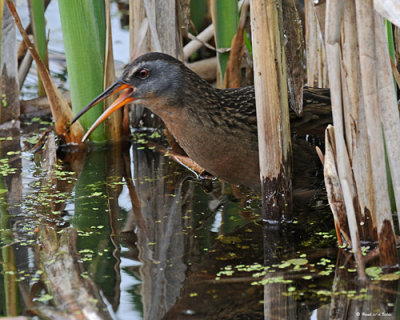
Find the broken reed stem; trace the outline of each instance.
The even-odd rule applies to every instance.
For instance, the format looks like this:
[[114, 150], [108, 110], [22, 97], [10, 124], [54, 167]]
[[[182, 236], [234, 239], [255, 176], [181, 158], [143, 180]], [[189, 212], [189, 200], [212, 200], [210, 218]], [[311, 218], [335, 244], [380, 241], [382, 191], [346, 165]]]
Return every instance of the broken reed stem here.
[[[350, 227], [351, 241], [352, 247], [354, 254], [355, 260], [357, 265], [357, 269], [358, 275], [361, 280], [366, 280], [365, 266], [364, 266], [359, 234], [357, 226], [356, 214], [355, 214], [353, 205], [350, 207], [346, 207], [348, 220], [348, 224], [354, 227]], [[341, 182], [344, 198], [345, 203], [349, 203], [353, 200], [351, 194], [348, 182], [346, 180], [342, 180]]]
[[[357, 220], [360, 225], [359, 234], [362, 241], [376, 241], [376, 225], [373, 215], [371, 218], [371, 212], [375, 210], [375, 201], [373, 195], [373, 186], [371, 170], [370, 152], [367, 135], [367, 128], [364, 108], [360, 107], [363, 103], [363, 98], [361, 90], [360, 65], [358, 55], [353, 53], [358, 52], [358, 46], [355, 4], [354, 0], [349, 1], [345, 1], [343, 23], [342, 49], [343, 51], [342, 70], [343, 94], [343, 104], [345, 128], [346, 140], [346, 145], [352, 165], [353, 174], [357, 192], [359, 206], [360, 210], [357, 214]], [[356, 120], [357, 126], [353, 125]]]
[[[358, 227], [355, 210], [359, 208], [354, 206], [357, 202], [357, 196], [350, 163], [349, 157], [346, 146], [343, 118], [342, 92], [341, 61], [341, 47], [340, 43], [341, 25], [344, 9], [344, 1], [340, 0], [328, 0], [326, 10], [327, 10], [325, 31], [327, 62], [328, 60], [328, 73], [331, 90], [332, 112], [334, 126], [336, 153], [336, 159], [340, 184], [342, 189], [344, 202], [347, 215], [348, 222], [355, 259], [360, 270], [362, 270], [363, 266], [358, 258], [361, 254], [360, 241], [358, 231]], [[358, 274], [363, 277], [363, 270]]]
[[[334, 128], [334, 140], [329, 127], [326, 133], [325, 180], [330, 204], [343, 238], [348, 242], [349, 235], [358, 267], [359, 277], [366, 278], [361, 254], [360, 241], [379, 241], [381, 266], [393, 266], [398, 264], [394, 229], [393, 225], [385, 160], [384, 137], [386, 138], [390, 168], [394, 168], [392, 175], [397, 205], [400, 206], [400, 172], [396, 170], [400, 159], [400, 124], [394, 89], [389, 56], [382, 18], [374, 13], [373, 0], [328, 0], [326, 6], [326, 16], [325, 35]], [[349, 226], [341, 223], [339, 210], [345, 209]], [[336, 156], [336, 161], [331, 159], [331, 155]], [[335, 167], [338, 171], [336, 179]], [[346, 207], [340, 205], [341, 200]]]
[[[349, 185], [349, 189], [351, 193], [352, 199], [357, 197], [355, 191], [351, 167], [344, 137], [343, 109], [341, 97], [342, 97], [341, 76], [340, 56], [341, 56], [340, 42], [341, 20], [343, 15], [344, 1], [331, 1], [327, 0], [327, 11], [330, 13], [327, 15], [325, 36], [326, 42], [326, 49], [328, 65], [330, 87], [331, 91], [332, 113], [334, 125], [336, 151], [336, 161], [340, 180], [347, 180]], [[353, 201], [347, 202], [345, 198], [346, 211], [351, 207], [353, 213], [354, 211]]]
[[[344, 203], [344, 199], [339, 178], [335, 159], [336, 153], [336, 149], [334, 131], [334, 126], [329, 125], [325, 132], [325, 147], [324, 170], [324, 178], [329, 204], [335, 220], [335, 225], [339, 228], [341, 235], [347, 243], [351, 243], [351, 238], [349, 232], [349, 228]], [[342, 242], [340, 237], [338, 237], [338, 243]]]

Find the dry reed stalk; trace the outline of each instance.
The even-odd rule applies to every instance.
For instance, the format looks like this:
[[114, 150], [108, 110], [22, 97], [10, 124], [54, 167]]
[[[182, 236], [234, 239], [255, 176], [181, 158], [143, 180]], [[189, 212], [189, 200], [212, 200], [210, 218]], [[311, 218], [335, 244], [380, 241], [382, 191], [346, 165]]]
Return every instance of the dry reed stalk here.
[[[358, 224], [356, 218], [356, 214], [354, 211], [354, 206], [346, 207], [347, 210], [348, 224], [354, 227], [350, 227], [351, 241], [352, 247], [354, 254], [355, 259], [357, 266], [357, 271], [358, 275], [361, 280], [366, 280], [365, 266], [363, 260], [361, 249], [360, 239], [359, 234], [359, 230], [357, 227]], [[353, 199], [350, 191], [349, 184], [347, 180], [342, 180], [342, 184], [341, 182], [344, 198], [344, 202], [347, 203], [351, 202]]]
[[[351, 203], [353, 200], [349, 185], [347, 180], [339, 178], [335, 160], [337, 156], [335, 148], [335, 141], [334, 128], [331, 126], [327, 126], [325, 142], [326, 143], [324, 167], [324, 177], [327, 190], [328, 198], [331, 209], [334, 216], [335, 226], [336, 230], [339, 229], [342, 236], [346, 242], [352, 246], [356, 263], [358, 267], [357, 270], [359, 278], [363, 280], [366, 280], [365, 268], [362, 255], [361, 248], [359, 231], [354, 206], [344, 208], [344, 204]], [[339, 244], [341, 243], [340, 234], [338, 240]]]
[[15, 7], [12, 1], [7, 0], [7, 4], [24, 41], [26, 42], [31, 54], [37, 65], [38, 71], [45, 87], [46, 93], [49, 99], [50, 106], [55, 124], [55, 131], [63, 143], [80, 143], [80, 142], [85, 132], [79, 122], [74, 123], [71, 127], [69, 124], [72, 120], [74, 116], [70, 107], [54, 84], [46, 67], [28, 36], [22, 25]]
[[129, 15], [130, 55], [130, 61], [132, 61], [139, 56], [146, 52], [150, 50], [149, 45], [149, 37], [147, 36], [149, 28], [149, 25], [147, 17], [146, 18], [142, 0], [129, 0]]
[[[32, 64], [33, 60], [32, 56], [30, 54], [28, 50], [23, 57], [19, 65], [18, 70], [18, 78], [19, 88], [21, 89], [28, 74]], [[23, 43], [25, 42], [20, 42]]]
[[283, 19], [283, 28], [286, 39], [285, 40], [285, 50], [287, 70], [288, 94], [289, 95], [290, 107], [295, 111], [298, 116], [302, 115], [303, 111], [303, 93], [305, 72], [304, 69], [304, 38], [302, 22], [301, 20], [294, 0], [282, 0], [282, 8], [285, 19]]
[[383, 125], [385, 141], [386, 141], [386, 149], [389, 162], [394, 194], [397, 208], [400, 208], [400, 169], [398, 165], [400, 162], [400, 127], [399, 114], [395, 90], [394, 91], [392, 72], [387, 40], [381, 15], [375, 14], [375, 38], [377, 57], [377, 62], [378, 90], [381, 115], [381, 120]]
[[[344, 13], [344, 1], [327, 0], [326, 17], [325, 34], [329, 81], [331, 89], [332, 113], [334, 125], [334, 132], [336, 152], [336, 160], [339, 178], [346, 210], [351, 241], [355, 257], [358, 267], [359, 277], [365, 277], [361, 258], [361, 248], [356, 215], [359, 215], [358, 199], [350, 161], [346, 145], [345, 136], [345, 129], [343, 117], [343, 103], [342, 98], [343, 94], [342, 87], [341, 62], [341, 47], [340, 43], [341, 27], [342, 18]], [[340, 194], [334, 196], [339, 198]]]
[[[351, 243], [351, 240], [346, 213], [344, 205], [344, 200], [339, 178], [335, 159], [336, 153], [334, 130], [333, 126], [329, 125], [326, 130], [325, 138], [325, 142], [324, 171], [324, 179], [328, 198], [331, 210], [333, 214], [335, 223], [335, 227], [339, 229], [341, 233], [341, 235], [347, 243]], [[341, 239], [339, 234], [337, 242], [342, 243]]]
[[3, 10], [4, 3], [2, 3], [2, 7], [0, 11], [0, 73], [0, 124], [8, 123], [6, 126], [10, 125], [13, 127], [17, 125], [19, 126], [19, 122], [13, 122], [14, 120], [18, 120], [20, 115], [19, 88], [18, 84], [17, 55], [17, 49], [16, 28], [13, 22], [11, 13], [6, 6]]
[[382, 17], [384, 17], [390, 21], [394, 24], [398, 26], [400, 26], [400, 5], [399, 1], [395, 0], [373, 0], [373, 4], [375, 11], [379, 13]]
[[[108, 88], [116, 79], [115, 72], [113, 51], [112, 40], [111, 21], [110, 8], [110, 0], [105, 1], [106, 17], [106, 42], [105, 49], [106, 47], [105, 58], [104, 87], [104, 88]], [[121, 129], [123, 109], [119, 109], [112, 114], [107, 120], [107, 125], [105, 126], [105, 130], [106, 138], [116, 141], [120, 140], [122, 137], [122, 133]], [[107, 109], [113, 102], [116, 98], [109, 98], [105, 100], [104, 109]]]
[[[326, 49], [328, 65], [330, 87], [331, 91], [332, 111], [334, 125], [336, 152], [337, 150], [336, 158], [339, 176], [340, 180], [345, 180], [350, 181], [350, 189], [353, 199], [357, 197], [352, 176], [351, 167], [346, 145], [344, 138], [345, 135], [344, 130], [342, 96], [341, 73], [340, 58], [341, 56], [340, 41], [341, 19], [343, 15], [343, 11], [344, 1], [327, 1], [327, 15], [325, 36], [326, 40]], [[353, 206], [353, 202], [346, 204], [346, 208]]]
[[161, 52], [162, 50], [158, 32], [157, 33], [156, 16], [155, 0], [149, 0], [147, 1], [143, 1], [143, 3], [145, 11], [146, 16], [149, 22], [149, 27], [151, 35], [153, 51]]
[[[285, 294], [288, 290], [290, 284], [284, 283], [277, 283], [272, 281], [264, 285], [264, 319], [297, 319], [296, 310], [296, 302], [295, 298], [289, 295]], [[268, 280], [269, 278], [280, 277], [285, 278], [285, 274], [282, 272], [272, 274], [264, 277], [264, 280]]]
[[377, 230], [380, 249], [380, 257], [381, 265], [394, 265], [398, 263], [397, 254], [389, 196], [388, 186], [386, 176], [385, 153], [380, 110], [377, 106], [379, 106], [379, 98], [377, 90], [378, 83], [377, 72], [376, 68], [377, 64], [375, 34], [375, 16], [372, 0], [356, 0], [357, 33], [359, 41], [359, 50], [361, 81], [364, 99], [364, 104], [368, 134], [372, 171], [372, 177], [374, 189], [375, 203], [376, 210], [371, 214], [375, 216], [377, 224]]
[[400, 73], [397, 68], [395, 63], [391, 58], [391, 66], [394, 78], [395, 78], [398, 88], [400, 85]]
[[367, 129], [364, 109], [360, 107], [363, 103], [360, 78], [360, 65], [358, 57], [355, 53], [358, 49], [357, 28], [356, 24], [355, 1], [345, 1], [343, 24], [343, 34], [342, 39], [343, 55], [342, 68], [344, 96], [344, 114], [346, 141], [352, 165], [353, 172], [356, 185], [360, 211], [357, 221], [365, 226], [360, 228], [360, 232], [361, 240], [369, 241], [376, 241], [376, 232], [372, 230], [376, 228], [376, 224], [371, 218], [371, 212], [375, 210], [375, 204], [373, 194], [371, 167], [369, 146], [366, 133]]
[[196, 73], [202, 78], [207, 81], [211, 82], [215, 81], [218, 66], [218, 62], [216, 57], [210, 57], [212, 58], [205, 59], [191, 63], [187, 63], [186, 66]]
[[321, 31], [314, 8], [314, 1], [310, 0], [305, 0], [305, 17], [306, 22], [305, 27], [306, 56], [307, 66], [307, 84], [311, 87], [329, 87], [328, 83], [327, 68], [325, 48], [323, 44]]
[[224, 88], [236, 88], [241, 86], [241, 64], [244, 52], [244, 32], [246, 24], [247, 19], [247, 15], [249, 7], [249, 1], [245, 1], [242, 7], [239, 21], [237, 31], [235, 35], [232, 40], [231, 49], [229, 57], [226, 68], [224, 80], [223, 85]]
[[59, 238], [56, 231], [48, 225], [40, 225], [39, 240], [41, 246], [40, 261], [46, 280], [46, 288], [51, 294], [55, 306], [69, 314], [74, 314], [76, 319], [112, 319], [106, 308], [103, 300], [99, 291], [92, 280], [87, 277], [82, 277], [80, 268], [76, 263], [77, 256], [79, 255], [76, 247], [77, 233], [73, 228], [65, 229]]
[[[151, 51], [163, 52], [175, 57], [183, 57], [181, 36], [182, 32], [178, 22], [185, 19], [178, 19], [177, 14], [179, 10], [178, 5], [184, 3], [184, 1], [177, 3], [173, 0], [149, 0], [145, 1], [139, 0], [131, 0], [130, 3], [130, 56], [131, 60], [146, 52]], [[156, 116], [139, 105], [135, 105], [132, 114], [132, 122], [134, 126], [139, 125], [139, 121], [143, 121], [143, 125], [148, 127], [159, 128], [163, 127], [162, 121]]]
[[[334, 184], [335, 179], [328, 175], [330, 167], [325, 169], [328, 196], [335, 218], [339, 215], [334, 209], [340, 210], [340, 196], [342, 195], [346, 210], [351, 241], [360, 278], [365, 276], [360, 247], [360, 238], [365, 241], [379, 241], [381, 266], [397, 265], [397, 256], [385, 163], [384, 136], [386, 136], [390, 166], [395, 168], [392, 175], [396, 198], [396, 202], [400, 203], [400, 175], [396, 167], [400, 159], [400, 122], [394, 92], [393, 80], [382, 18], [374, 13], [373, 0], [336, 1], [328, 0], [326, 16], [326, 45], [331, 88], [332, 110], [334, 125], [336, 152], [336, 160], [340, 185]], [[327, 130], [327, 151], [325, 165], [332, 166], [330, 156], [335, 153], [328, 142], [332, 142], [331, 130]], [[340, 231], [347, 242], [347, 231], [339, 224]], [[339, 203], [332, 202], [339, 199]]]
[[282, 39], [282, 17], [279, 11], [282, 7], [280, 1], [264, 0], [254, 0], [250, 1], [251, 9], [251, 20], [255, 84], [259, 145], [260, 161], [260, 173], [261, 179], [264, 217], [268, 220], [277, 222], [284, 216], [289, 219], [291, 203], [291, 149], [288, 106], [285, 55]]
[[161, 48], [162, 52], [169, 54], [177, 58], [183, 58], [182, 34], [182, 30], [178, 24], [179, 20], [177, 16], [177, 12], [181, 9], [178, 5], [175, 0], [155, 0], [156, 23], [157, 31], [160, 40]]
[[[393, 61], [395, 65], [396, 66], [400, 66], [400, 62], [399, 64], [400, 58], [400, 28], [396, 26], [395, 26], [393, 35], [394, 33], [395, 51], [395, 61]], [[399, 70], [399, 68], [396, 69]], [[400, 84], [398, 84], [399, 85], [400, 87]]]
[[184, 46], [183, 51], [184, 60], [186, 61], [189, 57], [199, 49], [206, 43], [213, 38], [214, 34], [214, 26], [215, 25], [211, 24], [201, 32], [188, 43]]
[[[130, 52], [130, 61], [132, 61], [139, 56], [150, 50], [150, 38], [148, 34], [149, 27], [149, 23], [144, 10], [143, 1], [139, 0], [129, 0], [129, 30]], [[144, 109], [143, 107], [135, 104], [130, 104], [129, 107], [131, 111], [131, 122], [133, 127], [139, 126], [140, 121], [143, 117]], [[123, 123], [124, 130], [129, 127], [130, 124], [128, 120], [128, 108], [124, 108], [124, 125]]]

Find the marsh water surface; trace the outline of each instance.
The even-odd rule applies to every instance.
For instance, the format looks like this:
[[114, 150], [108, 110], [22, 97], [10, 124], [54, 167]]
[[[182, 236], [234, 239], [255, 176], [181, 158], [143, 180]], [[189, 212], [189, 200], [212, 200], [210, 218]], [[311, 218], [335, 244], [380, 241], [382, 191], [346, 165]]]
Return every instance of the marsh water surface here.
[[[258, 197], [241, 193], [234, 187], [216, 180], [198, 179], [190, 172], [148, 143], [156, 134], [148, 132], [134, 132], [131, 144], [82, 148], [59, 148], [56, 159], [47, 144], [41, 151], [34, 153], [31, 147], [45, 123], [38, 123], [36, 132], [1, 138], [2, 163], [1, 168], [1, 238], [2, 257], [0, 308], [2, 315], [37, 314], [41, 315], [92, 309], [102, 318], [128, 319], [359, 319], [362, 314], [384, 314], [396, 319], [398, 296], [396, 274], [381, 281], [378, 268], [369, 283], [359, 283], [349, 250], [338, 248], [330, 212], [321, 189], [305, 208], [295, 209], [296, 220], [282, 228], [266, 225], [260, 220]], [[29, 130], [36, 124], [27, 123]]]
[[[156, 320], [163, 319], [400, 319], [400, 310], [398, 300], [398, 273], [383, 274], [373, 256], [368, 261], [368, 282], [359, 282], [351, 251], [338, 246], [333, 221], [324, 191], [320, 169], [316, 169], [312, 185], [313, 195], [292, 209], [294, 220], [280, 228], [262, 222], [258, 195], [217, 180], [198, 179], [195, 174], [169, 158], [160, 132], [148, 130], [133, 131], [131, 140], [118, 145], [95, 146], [88, 144], [83, 148], [55, 147], [54, 136], [46, 131], [53, 126], [50, 119], [32, 117], [23, 121], [21, 131], [5, 133], [0, 139], [0, 316], [37, 315], [43, 318], [134, 319]], [[114, 27], [116, 42], [128, 33]], [[116, 49], [115, 57], [126, 62], [127, 57], [118, 53], [129, 49]], [[24, 90], [25, 98], [32, 94], [29, 78]], [[59, 67], [59, 80], [66, 76], [63, 67]], [[52, 1], [48, 11], [57, 10], [56, 1]], [[60, 50], [60, 42], [55, 41], [53, 50]], [[116, 14], [112, 23], [119, 24]]]

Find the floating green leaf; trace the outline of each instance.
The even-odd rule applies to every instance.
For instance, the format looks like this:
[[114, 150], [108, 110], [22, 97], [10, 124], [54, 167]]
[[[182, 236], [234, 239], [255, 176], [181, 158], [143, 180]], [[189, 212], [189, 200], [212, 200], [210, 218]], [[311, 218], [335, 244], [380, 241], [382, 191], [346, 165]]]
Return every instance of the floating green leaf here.
[[308, 260], [304, 258], [295, 258], [293, 259], [292, 259], [282, 262], [283, 263], [277, 266], [280, 268], [286, 268], [292, 265], [296, 267], [304, 265], [308, 263]]
[[43, 295], [37, 299], [37, 301], [44, 302], [46, 302], [53, 299], [53, 296], [52, 296], [48, 294], [45, 294]]
[[227, 236], [221, 235], [216, 238], [221, 241], [223, 243], [228, 244], [233, 243], [237, 243], [241, 242], [241, 238], [239, 237], [231, 236]]
[[383, 272], [381, 267], [375, 266], [370, 267], [366, 268], [366, 274], [370, 277], [374, 279], [379, 279], [381, 274]]
[[384, 274], [380, 276], [380, 280], [387, 281], [394, 281], [400, 279], [400, 274], [394, 273], [390, 273], [388, 274]]
[[291, 259], [287, 261], [289, 262], [293, 265], [304, 265], [308, 263], [308, 260], [303, 258], [299, 258], [295, 259]]

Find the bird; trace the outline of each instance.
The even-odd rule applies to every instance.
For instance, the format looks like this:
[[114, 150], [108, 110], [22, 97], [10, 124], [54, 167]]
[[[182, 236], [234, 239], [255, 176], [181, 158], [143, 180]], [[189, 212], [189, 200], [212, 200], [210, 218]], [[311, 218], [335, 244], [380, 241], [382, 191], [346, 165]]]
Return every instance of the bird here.
[[96, 104], [110, 96], [121, 91], [119, 98], [95, 121], [82, 140], [86, 140], [96, 127], [115, 111], [128, 103], [132, 102], [143, 105], [162, 119], [166, 127], [189, 157], [213, 176], [236, 185], [242, 185], [255, 190], [260, 190], [260, 178], [257, 127], [255, 92], [254, 86], [248, 86], [239, 88], [219, 89], [211, 85], [177, 59], [164, 53], [150, 52], [139, 57], [126, 65], [120, 78], [93, 100], [76, 115], [71, 124]]

